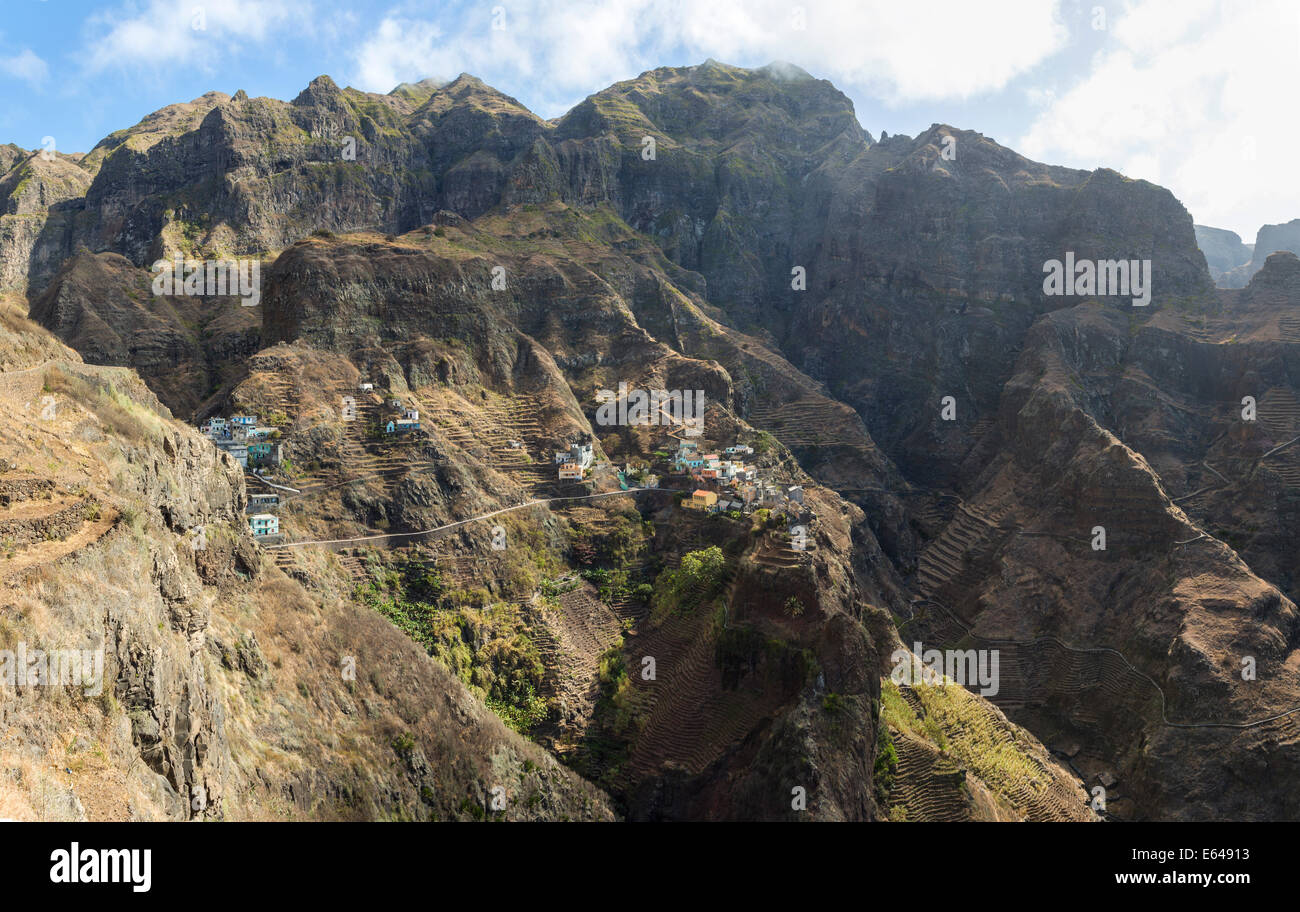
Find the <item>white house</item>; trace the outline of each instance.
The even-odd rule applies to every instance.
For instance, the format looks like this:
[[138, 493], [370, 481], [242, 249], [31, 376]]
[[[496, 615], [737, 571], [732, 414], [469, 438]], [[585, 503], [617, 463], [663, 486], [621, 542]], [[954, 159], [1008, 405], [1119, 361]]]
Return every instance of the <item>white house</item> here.
[[267, 513], [259, 513], [248, 516], [248, 521], [250, 529], [255, 537], [260, 537], [279, 534], [279, 518], [273, 514]]
[[583, 444], [571, 444], [568, 450], [556, 451], [555, 458], [555, 464], [575, 463], [580, 469], [584, 470], [591, 467], [594, 457], [594, 446], [588, 442]]
[[574, 456], [576, 461], [581, 468], [585, 470], [591, 466], [594, 458], [594, 448], [592, 444], [587, 443], [571, 445], [570, 451]]

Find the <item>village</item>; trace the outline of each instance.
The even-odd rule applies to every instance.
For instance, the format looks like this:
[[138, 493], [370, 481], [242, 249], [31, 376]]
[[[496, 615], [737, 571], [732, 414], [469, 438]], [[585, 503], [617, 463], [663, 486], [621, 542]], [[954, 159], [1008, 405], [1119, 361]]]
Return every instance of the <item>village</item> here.
[[[786, 516], [790, 522], [809, 522], [813, 516], [805, 506], [803, 487], [772, 480], [753, 460], [755, 449], [738, 441], [715, 452], [701, 452], [701, 444], [672, 432], [649, 462], [623, 462], [621, 469], [602, 460], [598, 465], [594, 441], [585, 436], [554, 452], [553, 462], [556, 482], [574, 484], [616, 482], [623, 490], [661, 488], [661, 475], [652, 473], [652, 467], [663, 474], [665, 488], [678, 492], [680, 508], [694, 512], [744, 515], [762, 509]], [[282, 439], [283, 415], [273, 413], [265, 420], [258, 414], [239, 414], [228, 417], [209, 417], [199, 425], [199, 431], [262, 484], [275, 487], [263, 474], [275, 472], [285, 462]], [[367, 436], [378, 439], [404, 437], [420, 430], [420, 409], [394, 396], [383, 399], [384, 413], [366, 429]], [[282, 539], [278, 515], [281, 496], [275, 493], [249, 494], [246, 511], [250, 531], [260, 542], [275, 543]], [[357, 420], [358, 414], [354, 398], [345, 396], [341, 418], [345, 421]], [[375, 395], [373, 384], [364, 380], [357, 384], [358, 395]], [[524, 441], [510, 440], [508, 445], [522, 449]]]
[[[762, 508], [785, 514], [793, 521], [809, 521], [812, 515], [804, 503], [804, 492], [801, 485], [785, 485], [766, 477], [760, 468], [744, 461], [744, 457], [754, 457], [754, 450], [750, 445], [735, 443], [716, 453], [701, 453], [697, 442], [670, 437], [669, 442], [677, 444], [675, 451], [661, 450], [656, 453], [656, 461], [667, 464], [672, 489], [689, 493], [681, 501], [681, 508], [708, 513], [734, 513], [747, 514]], [[594, 444], [582, 440], [554, 453], [554, 461], [559, 481], [582, 482], [594, 470]], [[625, 462], [617, 477], [620, 486], [625, 490], [632, 486], [657, 490], [661, 485], [660, 476], [651, 473], [649, 464]]]
[[[210, 417], [199, 425], [199, 431], [260, 482], [268, 484], [259, 470], [275, 470], [284, 463], [281, 425], [284, 416], [272, 416], [264, 425], [260, 415], [241, 414], [227, 417]], [[268, 511], [280, 509], [280, 495], [273, 494], [250, 494], [246, 508], [248, 525], [255, 538], [266, 543], [281, 541], [278, 515]], [[420, 416], [417, 408], [393, 397], [384, 402], [390, 413], [369, 431], [375, 436], [384, 437], [404, 436], [420, 430]], [[356, 399], [348, 395], [344, 399], [341, 417], [345, 422], [357, 419]], [[373, 393], [373, 383], [363, 381], [357, 386], [358, 393]]]
[[804, 493], [801, 485], [783, 485], [766, 477], [760, 469], [743, 461], [742, 457], [754, 455], [753, 447], [743, 444], [734, 444], [717, 453], [700, 453], [698, 443], [681, 440], [672, 456], [672, 465], [675, 473], [686, 475], [690, 481], [690, 495], [682, 501], [683, 508], [711, 512], [747, 514], [760, 508], [787, 514], [793, 521], [805, 521], [810, 518], [804, 504]]

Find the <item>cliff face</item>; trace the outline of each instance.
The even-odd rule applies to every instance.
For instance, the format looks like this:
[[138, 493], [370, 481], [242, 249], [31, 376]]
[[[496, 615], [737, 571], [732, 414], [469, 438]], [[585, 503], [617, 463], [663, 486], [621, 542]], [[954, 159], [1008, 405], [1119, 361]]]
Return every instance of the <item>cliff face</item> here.
[[27, 152], [7, 145], [7, 154], [0, 156], [0, 290], [26, 287], [29, 281], [39, 285], [49, 278], [72, 249], [66, 241], [73, 213], [90, 184], [90, 175], [73, 157], [41, 152]]
[[1234, 232], [1222, 229], [1198, 225], [1195, 228], [1197, 243], [1205, 257], [1212, 278], [1220, 284], [1225, 274], [1240, 266], [1247, 264], [1252, 258], [1253, 245], [1243, 243], [1239, 235]]
[[[1211, 263], [1211, 272], [1219, 286], [1223, 288], [1244, 288], [1264, 265], [1270, 255], [1280, 251], [1300, 253], [1300, 218], [1284, 224], [1266, 225], [1259, 228], [1254, 245], [1240, 245], [1240, 249], [1234, 249], [1235, 264], [1218, 269]], [[1212, 252], [1219, 249], [1218, 244], [1226, 243], [1217, 235], [1212, 238], [1208, 237], [1202, 247], [1209, 261]], [[1220, 232], [1220, 229], [1206, 229], [1207, 232]]]
[[[17, 207], [49, 199], [35, 243], [6, 267], [30, 282], [33, 317], [92, 361], [133, 367], [177, 413], [248, 410], [282, 419], [286, 481], [303, 494], [284, 524], [301, 541], [416, 532], [575, 491], [555, 483], [552, 452], [590, 438], [609, 492], [642, 464], [666, 471], [664, 430], [600, 425], [594, 393], [619, 386], [706, 391], [706, 450], [749, 441], [766, 476], [808, 492], [812, 548], [795, 548], [784, 519], [694, 517], [658, 494], [614, 506], [549, 503], [504, 515], [505, 550], [474, 526], [394, 553], [282, 552], [274, 571], [232, 530], [229, 557], [198, 559], [163, 547], [132, 578], [158, 578], [156, 608], [191, 645], [155, 674], [127, 634], [122, 692], [140, 707], [131, 742], [172, 791], [259, 781], [307, 815], [326, 812], [302, 796], [324, 792], [338, 815], [456, 816], [493, 771], [535, 768], [546, 814], [607, 814], [604, 790], [629, 817], [798, 818], [790, 789], [805, 788], [814, 817], [916, 819], [937, 789], [956, 818], [1087, 819], [1083, 783], [1106, 787], [1116, 817], [1257, 818], [1294, 810], [1288, 724], [1254, 724], [1300, 704], [1292, 667], [1297, 582], [1289, 561], [1300, 400], [1293, 380], [1300, 264], [1274, 253], [1242, 291], [1215, 292], [1210, 273], [1228, 261], [1167, 190], [1105, 170], [1085, 172], [1035, 163], [977, 133], [936, 124], [919, 136], [873, 140], [836, 88], [792, 67], [745, 70], [714, 63], [654, 71], [602, 91], [550, 123], [470, 76], [371, 96], [317, 78], [293, 103], [215, 94], [159, 112], [77, 160], [53, 162], [46, 196], [6, 191]], [[881, 684], [901, 643], [1002, 650], [1002, 693], [965, 700]], [[261, 305], [150, 294], [148, 263], [169, 251], [264, 258]], [[1045, 264], [1067, 258], [1150, 262], [1149, 304], [1107, 294], [1046, 295]], [[156, 514], [159, 532], [181, 535], [202, 519], [237, 528], [235, 479]], [[343, 637], [362, 640], [381, 665], [353, 691], [324, 676]], [[422, 434], [390, 442], [377, 429], [392, 397], [420, 404]], [[306, 690], [273, 725], [261, 715], [268, 672]], [[592, 787], [498, 724], [479, 698], [579, 771]], [[134, 495], [168, 502], [168, 485], [143, 470]], [[1019, 780], [985, 761], [1010, 744]], [[311, 667], [279, 647], [293, 641], [319, 653]], [[338, 756], [363, 750], [365, 773], [345, 771]], [[0, 168], [15, 173], [21, 154], [0, 149]], [[456, 720], [469, 749], [438, 733]], [[195, 607], [214, 584], [233, 596]], [[660, 678], [637, 678], [645, 658], [656, 659]], [[228, 798], [229, 813], [266, 813]], [[179, 708], [156, 713], [159, 692]]]

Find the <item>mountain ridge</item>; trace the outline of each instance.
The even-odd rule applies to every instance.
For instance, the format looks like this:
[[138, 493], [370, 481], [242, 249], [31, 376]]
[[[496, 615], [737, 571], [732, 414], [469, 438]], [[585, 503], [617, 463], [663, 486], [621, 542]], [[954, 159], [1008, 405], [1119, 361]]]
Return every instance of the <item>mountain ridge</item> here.
[[[523, 512], [502, 527], [516, 550], [496, 553], [479, 529], [333, 559], [305, 548], [276, 553], [277, 569], [312, 593], [331, 590], [347, 560], [357, 592], [514, 720], [553, 689], [548, 716], [528, 730], [633, 818], [794, 818], [790, 788], [807, 788], [819, 819], [918, 819], [937, 788], [955, 817], [1089, 819], [1088, 789], [1104, 782], [1113, 817], [1267, 816], [1299, 774], [1276, 738], [1177, 729], [1207, 698], [1242, 719], [1297, 706], [1295, 581], [1284, 559], [1294, 473], [1285, 445], [1292, 428], [1295, 260], [1275, 253], [1243, 292], [1216, 291], [1190, 215], [1168, 190], [1103, 169], [1083, 171], [1033, 162], [977, 133], [936, 124], [916, 137], [872, 138], [831, 83], [778, 67], [751, 71], [715, 63], [656, 69], [598, 92], [550, 122], [468, 75], [428, 90], [373, 97], [318, 77], [292, 102], [222, 96], [209, 109], [172, 112], [185, 129], [104, 153], [83, 201], [59, 200], [61, 220], [37, 233], [29, 314], [90, 359], [135, 368], [176, 413], [196, 417], [238, 412], [283, 416], [284, 482], [304, 495], [282, 517], [301, 541], [412, 535], [560, 491], [550, 454], [588, 439], [608, 491], [637, 466], [670, 475], [661, 431], [599, 423], [594, 393], [619, 387], [705, 390], [709, 448], [749, 445], [762, 472], [804, 492], [812, 549], [800, 550], [776, 516], [697, 517], [654, 494], [625, 505]], [[952, 705], [882, 683], [903, 641], [961, 647], [974, 637], [1007, 650], [1005, 694]], [[257, 256], [266, 290], [258, 307], [147, 294], [149, 259], [174, 249], [195, 257]], [[1149, 307], [1102, 294], [1048, 295], [1042, 266], [1068, 252], [1087, 260], [1150, 260], [1153, 285]], [[371, 422], [391, 400], [419, 404], [421, 436], [390, 442], [341, 417], [350, 394]], [[1219, 775], [1215, 763], [1269, 763], [1276, 780], [1262, 792]], [[447, 583], [435, 604], [409, 600], [410, 566], [433, 566]], [[1255, 688], [1229, 674], [1234, 650], [1251, 649], [1268, 678]], [[991, 742], [1012, 744], [1014, 775], [980, 760]], [[724, 564], [716, 579], [697, 574], [712, 541]], [[634, 674], [648, 655], [664, 670], [660, 685]], [[1235, 419], [1246, 394], [1261, 404], [1260, 422]], [[591, 587], [550, 594], [564, 574], [580, 574]], [[1088, 546], [1096, 527], [1107, 531], [1108, 551]]]

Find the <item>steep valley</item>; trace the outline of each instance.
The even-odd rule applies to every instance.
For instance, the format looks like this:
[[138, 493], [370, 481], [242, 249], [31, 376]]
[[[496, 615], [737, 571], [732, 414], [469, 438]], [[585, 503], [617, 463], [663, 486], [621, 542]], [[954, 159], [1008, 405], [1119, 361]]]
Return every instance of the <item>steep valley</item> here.
[[[78, 158], [0, 151], [0, 282], [7, 290], [0, 322], [0, 542], [0, 641], [104, 650], [103, 694], [33, 687], [0, 690], [0, 816], [30, 819], [1179, 820], [1297, 817], [1300, 573], [1288, 546], [1300, 529], [1300, 258], [1273, 252], [1243, 289], [1215, 289], [1187, 212], [1168, 190], [1106, 170], [1087, 172], [1035, 163], [977, 133], [937, 124], [917, 137], [872, 138], [833, 85], [785, 64], [750, 70], [711, 62], [655, 70], [600, 92], [550, 122], [470, 76], [372, 95], [319, 78], [291, 102], [214, 94], [162, 110]], [[152, 293], [153, 261], [173, 256], [258, 261], [260, 300]], [[1150, 305], [1107, 294], [1045, 295], [1042, 264], [1069, 251], [1081, 259], [1150, 261]], [[691, 443], [699, 454], [735, 451], [779, 496], [762, 508], [690, 509], [701, 480], [682, 466]], [[603, 422], [599, 391], [702, 391], [702, 434], [687, 435], [683, 421]], [[998, 651], [998, 687], [898, 680], [912, 649]], [[259, 415], [282, 454], [273, 469], [245, 472], [193, 425], [231, 415]], [[248, 531], [249, 497], [276, 495], [279, 539], [260, 541]], [[558, 478], [554, 454], [589, 443], [593, 462], [582, 481]], [[418, 431], [387, 431], [402, 414], [418, 414]], [[339, 157], [341, 138], [357, 139], [355, 159]]]

